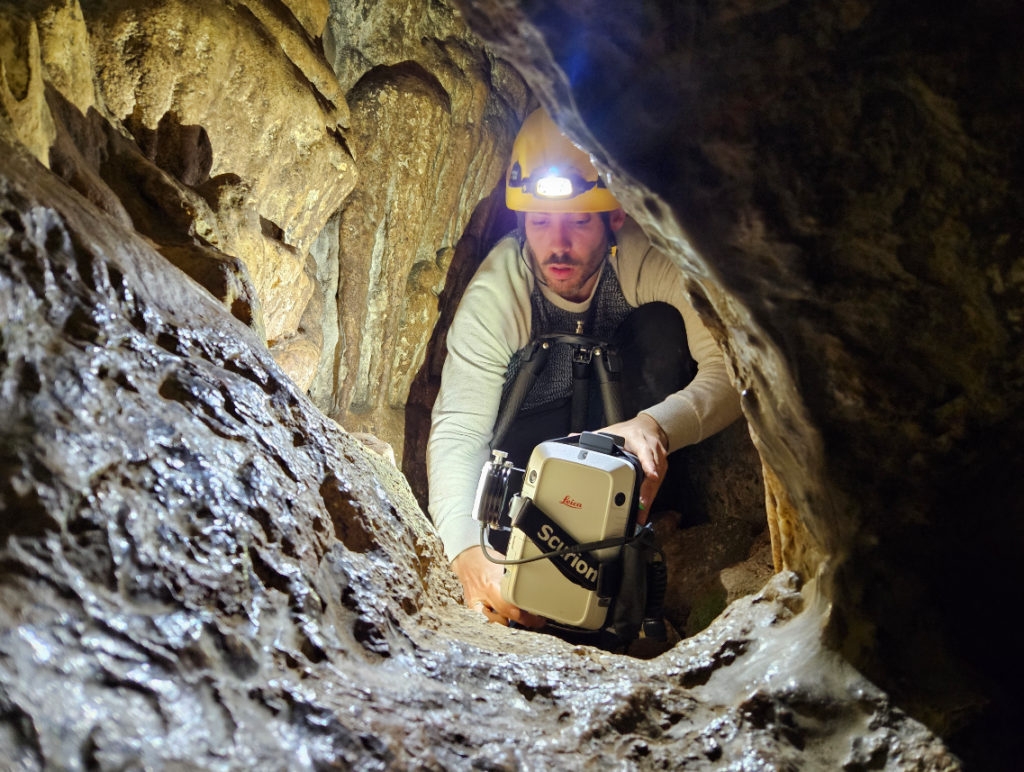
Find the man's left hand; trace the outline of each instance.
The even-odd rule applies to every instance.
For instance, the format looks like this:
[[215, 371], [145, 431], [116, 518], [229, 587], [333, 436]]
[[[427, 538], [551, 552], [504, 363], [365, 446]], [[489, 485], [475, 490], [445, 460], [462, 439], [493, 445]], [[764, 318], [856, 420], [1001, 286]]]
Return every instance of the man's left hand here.
[[651, 506], [667, 470], [668, 438], [664, 431], [654, 418], [646, 414], [640, 414], [636, 418], [609, 426], [599, 431], [622, 436], [625, 441], [624, 448], [638, 457], [645, 474], [640, 490], [641, 510], [638, 517], [639, 524], [645, 524]]

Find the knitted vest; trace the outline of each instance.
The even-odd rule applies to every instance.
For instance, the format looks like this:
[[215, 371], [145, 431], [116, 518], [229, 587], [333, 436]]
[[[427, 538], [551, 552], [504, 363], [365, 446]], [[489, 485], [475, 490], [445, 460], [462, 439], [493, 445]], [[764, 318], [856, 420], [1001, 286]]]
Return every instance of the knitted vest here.
[[[531, 293], [531, 340], [550, 333], [576, 333], [578, 321], [584, 322], [583, 334], [609, 341], [627, 316], [634, 310], [625, 299], [616, 274], [610, 264], [606, 263], [588, 311], [576, 313], [564, 310], [556, 306], [545, 297], [536, 283]], [[523, 410], [541, 406], [554, 401], [572, 397], [572, 372], [571, 347], [559, 343], [552, 348], [546, 367], [537, 379], [523, 404]], [[524, 348], [512, 355], [507, 371], [502, 396], [502, 406], [519, 371]]]

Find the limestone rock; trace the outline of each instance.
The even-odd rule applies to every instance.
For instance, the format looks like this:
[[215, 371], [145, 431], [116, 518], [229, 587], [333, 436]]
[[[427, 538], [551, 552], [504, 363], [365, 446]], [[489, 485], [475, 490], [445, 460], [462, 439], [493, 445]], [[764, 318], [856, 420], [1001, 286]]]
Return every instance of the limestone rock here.
[[363, 444], [367, 449], [388, 461], [388, 462], [397, 467], [395, 455], [393, 448], [387, 443], [367, 433], [353, 433], [352, 436]]
[[749, 559], [741, 563], [724, 569], [721, 573], [722, 582], [728, 592], [727, 599], [729, 604], [742, 597], [755, 594], [760, 591], [775, 574], [768, 531], [763, 531], [751, 548]]
[[809, 762], [819, 768], [960, 769], [938, 741], [817, 640], [824, 607], [803, 596], [795, 573], [778, 575], [759, 596], [736, 603], [712, 628], [650, 663], [567, 645], [549, 636], [492, 626], [461, 606], [439, 542], [397, 471], [337, 428], [285, 376], [254, 333], [140, 239], [9, 145], [0, 149], [0, 467], [0, 768], [41, 772], [46, 769], [266, 770], [311, 768], [657, 768], [684, 763], [693, 769], [790, 768]]
[[261, 304], [244, 263], [236, 258], [231, 258], [216, 250], [192, 245], [164, 246], [159, 251], [172, 264], [195, 280], [221, 302], [235, 317], [254, 330], [262, 340], [266, 337]]
[[17, 56], [8, 43], [0, 49], [6, 55], [0, 58], [0, 110], [11, 124], [19, 141], [44, 165], [48, 165], [48, 151], [56, 136], [56, 131], [45, 100], [45, 90], [38, 28], [34, 21], [29, 22], [26, 28], [19, 35], [15, 28], [19, 26], [18, 20], [10, 18], [0, 18], [0, 38], [10, 41], [21, 39], [27, 46], [24, 56]]
[[820, 549], [815, 540], [811, 537], [790, 496], [775, 473], [765, 464], [763, 471], [769, 528], [772, 537], [773, 561], [777, 569], [797, 571], [803, 575], [813, 575], [823, 561]]
[[319, 361], [321, 351], [308, 336], [297, 336], [277, 343], [271, 349], [271, 353], [276, 362], [301, 391], [307, 390], [316, 374], [316, 367]]
[[701, 519], [716, 521], [727, 517], [742, 520], [757, 528], [762, 528], [766, 525], [765, 504], [765, 490], [761, 470], [761, 461], [750, 438], [746, 421], [741, 420], [696, 445], [683, 449], [686, 459], [686, 467], [692, 483], [695, 502]]
[[[775, 574], [769, 530], [765, 529], [755, 540], [746, 560], [728, 566], [706, 577], [699, 587], [689, 587], [691, 597], [686, 599], [686, 618], [685, 631], [687, 635], [693, 635], [705, 629], [730, 605], [740, 598], [760, 592]], [[677, 619], [682, 615], [678, 607], [672, 609]]]
[[324, 32], [330, 11], [330, 6], [328, 0], [282, 0], [311, 37], [320, 37]]
[[[346, 104], [330, 66], [312, 49], [307, 40], [259, 0], [239, 5], [211, 0], [195, 2], [164, 0], [138, 9], [100, 1], [83, 7], [90, 30], [94, 60], [104, 101], [111, 113], [128, 124], [129, 129], [156, 130], [167, 115], [181, 127], [200, 127], [207, 135], [211, 150], [210, 178], [233, 173], [250, 187], [258, 215], [279, 228], [282, 240], [304, 255], [330, 215], [337, 210], [355, 181], [351, 160], [337, 134], [346, 124]], [[190, 67], [174, 66], [189, 55]], [[131, 57], [123, 48], [131, 40]]]
[[245, 260], [264, 311], [268, 345], [296, 333], [315, 290], [312, 278], [307, 269], [307, 257], [297, 248], [285, 243], [282, 230], [259, 215], [250, 185], [231, 174], [209, 179], [198, 189], [203, 198], [211, 203], [209, 216], [196, 222], [195, 228], [202, 238], [229, 254], [236, 255]]
[[21, 3], [22, 8], [34, 8], [34, 18], [40, 32], [42, 55], [46, 80], [83, 115], [98, 105], [95, 84], [95, 76], [89, 42], [89, 34], [78, 0], [64, 0], [60, 2], [43, 2]]
[[291, 349], [288, 361], [299, 361], [299, 379], [310, 382], [309, 362], [320, 362], [315, 339], [298, 331], [315, 286], [305, 269], [308, 249], [356, 182], [356, 168], [341, 136], [348, 122], [348, 109], [337, 81], [317, 41], [327, 17], [324, 2], [293, 3], [294, 9], [267, 2], [150, 3], [140, 7], [102, 0], [35, 0], [26, 4], [0, 3], [0, 24], [13, 44], [2, 55], [16, 95], [0, 83], [0, 101], [14, 137], [90, 200], [160, 244], [176, 263], [209, 288], [225, 281], [209, 279], [235, 260], [245, 264], [244, 288], [217, 296], [241, 318], [250, 320], [269, 341]]
[[305, 272], [310, 288], [308, 299], [302, 301], [305, 307], [296, 332], [270, 342], [270, 351], [275, 360], [299, 388], [303, 392], [308, 391], [320, 366], [324, 347], [324, 298], [317, 278], [318, 264], [311, 253], [306, 259]]
[[447, 1], [411, 5], [402, 2], [334, 3], [324, 42], [350, 106], [352, 127], [345, 137], [360, 166], [361, 180], [346, 203], [340, 222], [340, 281], [336, 298], [343, 327], [333, 369], [321, 372], [327, 382], [314, 385], [318, 405], [348, 429], [373, 433], [388, 442], [401, 457], [404, 438], [404, 409], [413, 378], [421, 366], [437, 316], [437, 296], [441, 293], [456, 243], [478, 201], [485, 197], [503, 174], [514, 135], [528, 107], [528, 91], [512, 69], [486, 52]]
[[339, 224], [341, 212], [339, 211], [328, 222], [309, 252], [316, 266], [315, 275], [315, 285], [320, 292], [322, 346], [314, 378], [309, 389], [310, 396], [317, 405], [330, 404], [333, 385], [337, 381], [343, 382], [346, 376], [345, 361], [338, 355], [344, 348], [340, 343], [342, 329], [338, 297], [340, 274], [339, 250], [340, 246]]
[[[681, 634], [692, 634], [702, 629], [726, 606], [724, 588], [719, 586], [718, 578], [721, 571], [746, 560], [762, 529], [734, 517], [727, 517], [690, 527], [679, 528], [681, 516], [677, 513], [670, 513], [654, 524], [662, 547], [666, 553], [670, 580], [665, 603], [666, 617]], [[721, 591], [712, 594], [714, 611], [698, 629], [692, 629], [688, 620], [696, 606], [707, 603], [709, 582]]]
[[405, 411], [405, 431], [402, 470], [422, 508], [426, 511], [428, 504], [428, 490], [425, 458], [431, 420], [431, 412], [439, 390], [443, 366], [447, 355], [446, 336], [459, 303], [472, 277], [493, 246], [516, 226], [515, 215], [504, 205], [504, 185], [500, 182], [491, 194], [478, 205], [456, 246], [443, 290], [438, 299], [438, 319], [427, 347], [424, 361], [412, 383]]
[[[491, 58], [448, 5], [439, 3], [410, 7], [403, 3], [338, 4], [329, 29], [327, 0], [204, 0], [200, 3], [166, 0], [141, 6], [103, 0], [34, 0], [27, 4], [0, 3], [0, 20], [16, 44], [3, 52], [14, 92], [2, 90], [5, 130], [92, 201], [154, 241], [205, 286], [223, 286], [223, 268], [241, 259], [252, 287], [219, 296], [225, 306], [257, 325], [291, 378], [312, 389], [321, 408], [350, 427], [375, 430], [401, 451], [405, 401], [437, 316], [437, 300], [456, 241], [474, 206], [497, 182], [529, 97], [522, 81], [507, 64]], [[331, 233], [345, 244], [319, 242], [316, 272], [307, 271], [307, 258], [357, 182], [354, 153], [365, 156], [366, 179]], [[346, 92], [358, 101], [357, 121], [352, 124]], [[333, 60], [324, 57], [321, 34]]]
[[[99, 4], [85, 8], [101, 90], [108, 109], [135, 134], [156, 133], [148, 144], [158, 149], [166, 141], [169, 160], [183, 157], [181, 136], [199, 132], [210, 158], [200, 177], [219, 181], [216, 210], [221, 228], [219, 248], [246, 261], [264, 306], [268, 338], [272, 341], [295, 331], [312, 291], [303, 269], [308, 248], [355, 184], [355, 167], [339, 134], [347, 123], [347, 107], [331, 68], [292, 19], [279, 17], [273, 5], [254, 0], [247, 5], [211, 1], [197, 4], [170, 0], [136, 9]], [[193, 65], [185, 69], [173, 65], [190, 50], [198, 52]], [[132, 39], [133, 56], [126, 57], [122, 42]], [[178, 178], [187, 184], [203, 183], [204, 179]]]

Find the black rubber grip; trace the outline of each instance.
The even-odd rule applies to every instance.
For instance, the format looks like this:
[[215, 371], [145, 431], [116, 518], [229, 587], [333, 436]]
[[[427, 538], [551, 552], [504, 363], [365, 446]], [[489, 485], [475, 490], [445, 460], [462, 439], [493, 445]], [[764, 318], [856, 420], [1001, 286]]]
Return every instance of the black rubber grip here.
[[610, 381], [612, 382], [602, 382], [600, 386], [605, 415], [605, 423], [609, 425], [620, 423], [623, 419], [618, 382]]
[[588, 410], [589, 388], [590, 381], [586, 379], [578, 379], [574, 378], [572, 384], [572, 397], [571, 408], [570, 433], [581, 433], [585, 428]]
[[623, 421], [619, 384], [619, 361], [616, 354], [605, 349], [598, 355], [595, 351], [594, 365], [599, 383], [605, 415], [605, 423], [610, 425]]
[[492, 449], [500, 447], [508, 431], [515, 420], [526, 398], [536, 379], [536, 375], [525, 368], [519, 372], [501, 412], [495, 430], [491, 444]]

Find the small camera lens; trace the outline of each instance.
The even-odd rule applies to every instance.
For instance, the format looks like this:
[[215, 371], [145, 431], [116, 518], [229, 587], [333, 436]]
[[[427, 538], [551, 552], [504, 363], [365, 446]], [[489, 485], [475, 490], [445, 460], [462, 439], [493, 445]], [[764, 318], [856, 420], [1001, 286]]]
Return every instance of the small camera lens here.
[[616, 506], [623, 506], [626, 500], [625, 494], [621, 492], [616, 494], [615, 499], [614, 499]]

